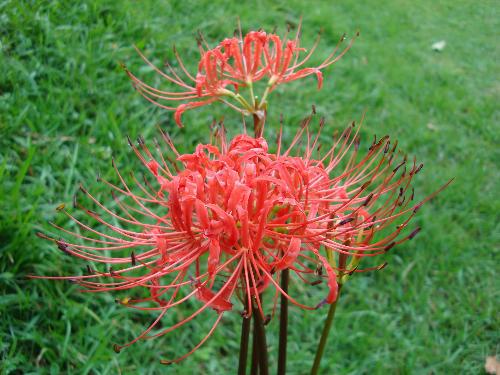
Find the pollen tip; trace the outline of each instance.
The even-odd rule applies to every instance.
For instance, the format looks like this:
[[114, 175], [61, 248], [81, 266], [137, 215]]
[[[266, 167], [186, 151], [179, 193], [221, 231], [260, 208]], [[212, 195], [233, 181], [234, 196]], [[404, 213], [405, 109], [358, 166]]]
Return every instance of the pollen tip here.
[[126, 139], [127, 137], [127, 141], [129, 145], [129, 146], [133, 148], [133, 146], [134, 148], [133, 143], [129, 135], [127, 133]]
[[413, 239], [421, 230], [421, 227], [417, 227], [408, 237], [409, 240]]
[[355, 219], [351, 217], [352, 218], [348, 218], [341, 221], [337, 224], [337, 226], [341, 226], [351, 222]]
[[264, 318], [263, 322], [264, 326], [268, 325], [271, 320], [271, 314], [267, 314]]
[[59, 249], [65, 253], [68, 254], [68, 246], [65, 242], [61, 240], [57, 240], [56, 243]]
[[388, 262], [385, 262], [379, 266], [377, 270], [381, 270], [385, 268], [388, 264]]
[[165, 365], [172, 365], [174, 362], [175, 361], [167, 360], [160, 360], [160, 364]]
[[384, 252], [388, 252], [391, 249], [396, 245], [396, 242], [392, 241], [394, 242], [392, 242], [384, 248]]
[[366, 181], [361, 187], [360, 189], [363, 190], [367, 188], [371, 183], [371, 181]]
[[319, 309], [320, 308], [324, 305], [328, 303], [327, 302], [326, 299], [323, 299], [315, 308], [315, 309]]
[[113, 349], [115, 352], [116, 353], [120, 353], [121, 349], [121, 347], [117, 344], [113, 344]]

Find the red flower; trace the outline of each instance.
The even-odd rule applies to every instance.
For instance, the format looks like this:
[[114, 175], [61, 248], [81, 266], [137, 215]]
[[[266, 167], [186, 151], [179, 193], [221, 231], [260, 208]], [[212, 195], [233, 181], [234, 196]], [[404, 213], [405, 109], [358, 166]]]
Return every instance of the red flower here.
[[[155, 157], [140, 138], [138, 147], [131, 145], [136, 154], [151, 173], [155, 181], [133, 179], [140, 194], [135, 193], [118, 171], [120, 187], [104, 181], [114, 191], [115, 209], [101, 203], [85, 189], [81, 189], [99, 209], [100, 214], [79, 205], [91, 218], [107, 228], [109, 233], [99, 231], [62, 209], [85, 233], [73, 232], [53, 224], [59, 231], [69, 235], [68, 240], [41, 234], [45, 238], [53, 240], [64, 253], [90, 261], [110, 265], [109, 270], [100, 271], [89, 266], [87, 275], [48, 277], [55, 279], [69, 279], [84, 287], [86, 292], [127, 291], [130, 295], [120, 301], [122, 305], [135, 309], [159, 311], [158, 317], [139, 337], [126, 344], [116, 347], [117, 351], [139, 340], [161, 336], [184, 325], [209, 308], [216, 312], [215, 322], [209, 333], [189, 353], [174, 360], [180, 361], [198, 348], [212, 333], [224, 314], [241, 303], [247, 315], [255, 313], [264, 315], [263, 292], [272, 287], [276, 292], [275, 298], [282, 294], [296, 305], [306, 309], [314, 309], [336, 300], [338, 284], [353, 273], [382, 268], [385, 264], [361, 270], [359, 264], [362, 258], [384, 254], [394, 246], [414, 237], [418, 230], [403, 234], [419, 207], [430, 197], [416, 204], [410, 182], [422, 167], [415, 162], [397, 161], [396, 143], [392, 145], [388, 136], [373, 142], [366, 153], [358, 159], [359, 137], [354, 127], [347, 128], [326, 153], [320, 155], [320, 134], [311, 137], [307, 121], [286, 151], [282, 151], [280, 134], [276, 152], [269, 152], [266, 139], [240, 135], [228, 143], [222, 130], [216, 135], [217, 144], [198, 145], [194, 154], [179, 154], [168, 136], [162, 137], [177, 157], [175, 162], [161, 154]], [[325, 297], [314, 306], [307, 306], [282, 290], [279, 281], [280, 270], [287, 269], [305, 284], [313, 286], [326, 282]], [[194, 312], [183, 316], [175, 325], [150, 333], [170, 309], [194, 299], [199, 301]], [[301, 149], [296, 145], [303, 140], [306, 147], [301, 156], [291, 156]]]
[[[338, 53], [339, 47], [344, 38], [343, 36], [336, 48], [317, 67], [304, 67], [319, 44], [319, 37], [309, 52], [300, 60], [300, 53], [306, 50], [300, 47], [300, 24], [293, 39], [288, 39], [288, 33], [282, 38], [275, 34], [262, 31], [251, 31], [245, 35], [226, 39], [221, 42], [214, 48], [209, 48], [203, 40], [199, 41], [200, 59], [196, 76], [190, 74], [183, 63], [176, 50], [174, 50], [182, 75], [175, 71], [171, 66], [167, 65], [168, 73], [162, 71], [151, 63], [142, 53], [138, 51], [143, 60], [164, 78], [180, 88], [180, 91], [165, 91], [157, 89], [143, 82], [128, 70], [126, 70], [136, 89], [149, 101], [165, 109], [175, 110], [175, 122], [181, 127], [181, 116], [186, 110], [220, 101], [244, 114], [251, 114], [266, 110], [267, 97], [278, 85], [312, 75], [316, 75], [319, 89], [322, 85], [323, 77], [321, 70], [333, 64], [349, 50], [354, 39], [345, 49]], [[253, 83], [267, 78], [267, 86], [261, 97], [256, 99], [254, 94]], [[245, 98], [240, 92], [241, 87], [249, 88], [249, 98]]]

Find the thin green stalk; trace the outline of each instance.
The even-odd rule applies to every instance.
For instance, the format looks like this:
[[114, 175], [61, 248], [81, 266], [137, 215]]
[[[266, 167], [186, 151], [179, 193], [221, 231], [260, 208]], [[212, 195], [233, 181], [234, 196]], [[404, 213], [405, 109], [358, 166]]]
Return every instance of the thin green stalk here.
[[332, 326], [335, 315], [337, 304], [340, 296], [342, 285], [341, 283], [339, 286], [337, 298], [335, 302], [331, 304], [329, 310], [318, 346], [313, 364], [310, 375], [317, 375], [319, 370], [320, 363], [322, 358], [330, 330]]
[[[288, 315], [288, 299], [282, 292], [281, 296], [280, 313], [280, 322], [279, 341], [278, 364], [277, 375], [286, 375], [286, 366], [287, 344], [287, 337]], [[281, 287], [284, 292], [288, 294], [289, 274], [289, 269], [287, 268], [281, 272]]]
[[242, 319], [241, 337], [240, 342], [239, 363], [238, 370], [238, 375], [246, 375], [247, 360], [248, 348], [251, 320], [249, 317], [243, 316]]

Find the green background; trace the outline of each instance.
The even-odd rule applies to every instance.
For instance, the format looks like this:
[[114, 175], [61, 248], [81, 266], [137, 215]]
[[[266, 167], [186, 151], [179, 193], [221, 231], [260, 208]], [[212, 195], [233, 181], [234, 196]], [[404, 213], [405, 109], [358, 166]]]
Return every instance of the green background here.
[[[227, 127], [238, 132], [240, 118], [219, 105], [188, 112], [184, 117], [185, 129], [176, 129], [171, 114], [154, 107], [134, 92], [119, 63], [124, 62], [142, 77], [152, 77], [133, 50], [135, 43], [157, 63], [172, 57], [173, 42], [194, 71], [198, 57], [195, 38], [198, 29], [212, 45], [233, 33], [239, 15], [244, 31], [261, 28], [283, 32], [287, 23], [294, 26], [303, 15], [303, 46], [310, 46], [319, 30], [323, 31], [322, 43], [311, 63], [319, 63], [343, 33], [362, 32], [351, 51], [338, 63], [326, 70], [324, 88], [318, 92], [313, 77], [285, 86], [272, 96], [267, 134], [273, 138], [280, 113], [284, 113], [287, 141], [314, 104], [332, 132], [367, 112], [362, 135], [368, 143], [374, 133], [399, 139], [401, 147], [426, 165], [414, 183], [421, 198], [455, 176], [454, 184], [421, 210], [415, 222], [423, 227], [421, 235], [385, 256], [390, 265], [381, 272], [357, 275], [346, 287], [323, 363], [323, 374], [380, 374], [483, 373], [485, 357], [499, 352], [498, 284], [499, 202], [498, 195], [499, 123], [499, 6], [492, 1], [371, 1], [311, 2], [291, 1], [231, 3], [212, 1], [154, 2], [126, 1], [122, 2], [4, 1], [0, 3], [0, 367], [3, 373], [192, 373], [234, 373], [238, 361], [239, 314], [229, 314], [206, 345], [182, 363], [167, 368], [159, 364], [159, 360], [173, 354], [181, 355], [196, 343], [209, 328], [208, 321], [197, 319], [188, 328], [154, 341], [141, 342], [116, 355], [111, 344], [130, 340], [153, 318], [149, 315], [136, 314], [113, 303], [114, 296], [81, 294], [69, 283], [25, 279], [28, 274], [80, 273], [84, 263], [65, 256], [34, 234], [36, 229], [47, 228], [46, 220], [58, 220], [54, 207], [63, 202], [68, 204], [81, 181], [106, 202], [110, 194], [94, 180], [97, 173], [115, 181], [110, 162], [112, 155], [124, 171], [139, 168], [125, 141], [126, 134], [154, 139], [158, 125], [169, 130], [182, 151], [189, 152], [198, 142], [207, 142], [209, 122], [224, 115]], [[310, 367], [326, 310], [309, 313], [291, 307], [288, 373], [305, 374]], [[277, 319], [268, 326], [271, 365], [277, 360]], [[444, 39], [447, 46], [440, 52], [432, 51], [431, 44]]]

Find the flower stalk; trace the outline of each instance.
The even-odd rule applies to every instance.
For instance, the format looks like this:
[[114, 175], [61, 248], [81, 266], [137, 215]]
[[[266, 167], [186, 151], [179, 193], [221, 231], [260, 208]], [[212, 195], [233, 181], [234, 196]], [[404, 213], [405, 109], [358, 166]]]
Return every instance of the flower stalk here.
[[258, 352], [259, 374], [262, 375], [268, 375], [269, 372], [267, 343], [265, 332], [264, 320], [258, 308], [257, 304], [254, 304], [254, 312], [253, 316], [254, 318], [255, 332], [256, 336], [254, 338], [257, 344], [256, 348]]
[[[286, 367], [287, 345], [287, 338], [288, 316], [288, 299], [281, 295], [280, 314], [279, 346], [278, 353], [278, 365], [277, 374], [282, 375], [286, 374]], [[284, 292], [288, 294], [289, 274], [289, 269], [287, 268], [281, 272], [281, 287]]]
[[239, 358], [238, 375], [245, 375], [246, 373], [247, 362], [248, 348], [251, 324], [251, 320], [249, 316], [246, 316], [247, 312], [245, 311], [242, 319], [241, 336], [240, 343]]
[[329, 333], [333, 324], [334, 319], [339, 298], [341, 294], [342, 284], [339, 284], [338, 293], [336, 301], [330, 305], [328, 313], [322, 332], [315, 356], [314, 362], [311, 371], [310, 375], [317, 375], [319, 370], [320, 364], [326, 345]]
[[[140, 136], [136, 145], [129, 138], [129, 145], [150, 174], [141, 181], [132, 174], [128, 183], [113, 162], [119, 184], [99, 179], [110, 191], [115, 203], [110, 207], [81, 186], [88, 208], [75, 197], [73, 204], [87, 215], [87, 221], [79, 219], [61, 205], [56, 209], [79, 227], [75, 232], [51, 223], [57, 233], [38, 233], [39, 237], [51, 241], [64, 253], [90, 262], [103, 264], [102, 269], [89, 267], [86, 275], [40, 277], [74, 282], [90, 293], [127, 291], [131, 296], [116, 301], [122, 306], [136, 310], [157, 311], [157, 318], [134, 339], [114, 347], [117, 352], [139, 341], [162, 336], [182, 327], [201, 315], [212, 318], [213, 326], [188, 353], [160, 363], [169, 364], [180, 362], [199, 348], [212, 334], [225, 314], [229, 314], [244, 295], [238, 374], [246, 374], [249, 340], [253, 314], [252, 374], [268, 375], [269, 368], [265, 326], [268, 320], [262, 295], [269, 288], [280, 294], [280, 319], [278, 375], [286, 374], [288, 303], [313, 312], [326, 304], [330, 304], [311, 372], [317, 374], [334, 318], [342, 286], [353, 273], [381, 270], [387, 263], [362, 269], [358, 268], [362, 258], [383, 255], [393, 247], [414, 238], [420, 227], [408, 234], [410, 222], [421, 206], [449, 184], [419, 202], [415, 201], [411, 181], [424, 166], [402, 154], [388, 136], [374, 140], [368, 150], [360, 149], [360, 132], [354, 123], [330, 142], [326, 151], [321, 146], [322, 119], [318, 135], [311, 134], [309, 125], [313, 116], [308, 116], [286, 150], [281, 143], [283, 125], [278, 135], [277, 152], [271, 152], [263, 135], [268, 108], [268, 96], [280, 85], [314, 75], [320, 90], [323, 80], [322, 70], [332, 65], [348, 51], [353, 41], [343, 50], [338, 49], [345, 37], [319, 65], [312, 67], [307, 65], [319, 41], [304, 56], [300, 41], [301, 27], [299, 23], [295, 37], [282, 36], [260, 30], [224, 40], [211, 49], [203, 39], [199, 40], [200, 58], [196, 75], [189, 72], [174, 49], [180, 72], [167, 63], [168, 72], [158, 69], [138, 50], [140, 57], [174, 88], [166, 91], [155, 88], [125, 69], [137, 91], [147, 100], [165, 109], [175, 111], [174, 120], [182, 128], [181, 116], [186, 111], [220, 101], [245, 116], [252, 116], [254, 137], [244, 132], [228, 142], [223, 124], [207, 144], [199, 144], [191, 154], [180, 154], [170, 137], [162, 131], [165, 150], [157, 143], [154, 152]], [[289, 294], [290, 271], [308, 286], [324, 285], [324, 297], [309, 306]], [[190, 311], [168, 328], [159, 322], [173, 307]], [[260, 97], [254, 82], [268, 80], [265, 90]], [[247, 88], [250, 98], [240, 95], [241, 88]], [[91, 227], [97, 221], [106, 231]]]

